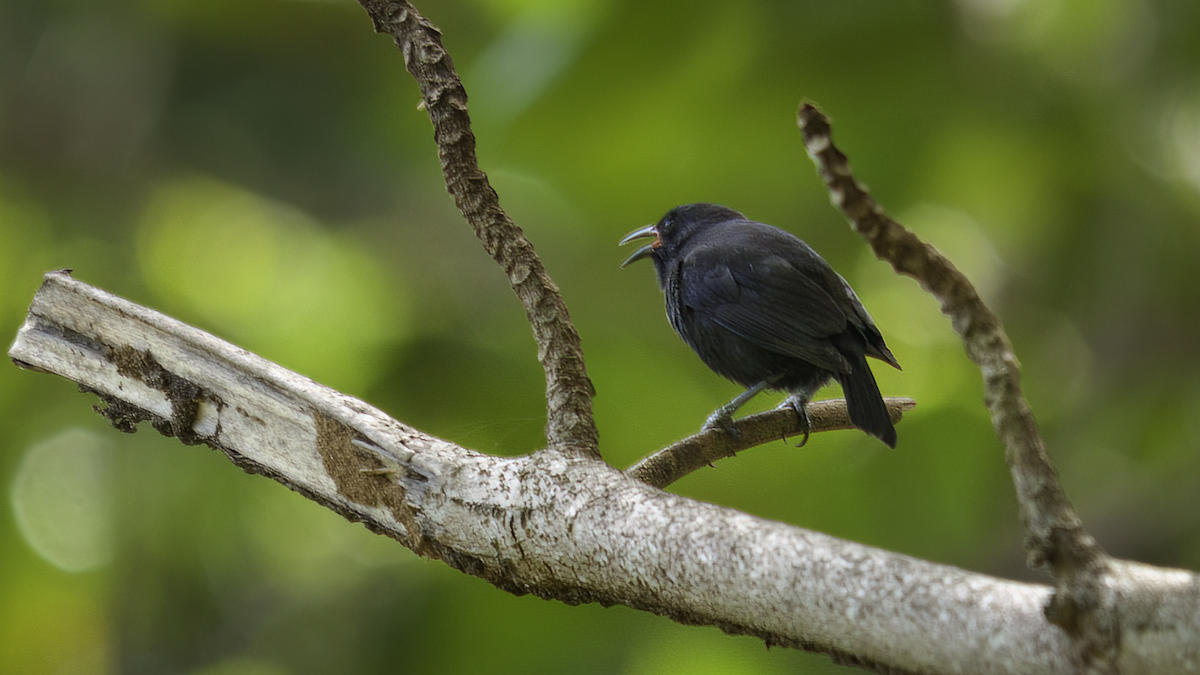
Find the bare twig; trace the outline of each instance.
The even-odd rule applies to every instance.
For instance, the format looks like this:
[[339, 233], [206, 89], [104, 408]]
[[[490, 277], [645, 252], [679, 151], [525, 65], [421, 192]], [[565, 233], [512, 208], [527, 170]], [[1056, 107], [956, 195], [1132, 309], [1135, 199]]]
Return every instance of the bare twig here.
[[579, 338], [560, 293], [528, 239], [500, 207], [498, 196], [478, 165], [467, 107], [467, 95], [451, 59], [441, 44], [440, 32], [408, 3], [383, 0], [359, 0], [372, 19], [376, 32], [390, 34], [403, 55], [406, 67], [421, 89], [422, 103], [432, 123], [448, 191], [487, 251], [500, 265], [523, 304], [538, 345], [538, 354], [547, 382], [547, 438], [549, 446], [572, 455], [599, 458], [598, 437], [592, 414], [593, 385], [588, 377]]
[[1103, 605], [1101, 584], [1110, 559], [1084, 528], [1058, 480], [1057, 472], [1045, 448], [1031, 409], [1022, 394], [1018, 362], [999, 318], [984, 303], [969, 280], [942, 254], [886, 215], [876, 201], [853, 177], [846, 156], [833, 145], [828, 119], [813, 105], [805, 102], [799, 111], [798, 122], [807, 151], [829, 189], [832, 202], [841, 209], [878, 257], [891, 263], [897, 272], [912, 277], [941, 302], [941, 308], [963, 340], [967, 353], [983, 373], [986, 402], [996, 433], [1004, 446], [1026, 531], [1030, 565], [1037, 567], [1048, 562], [1056, 578], [1057, 592], [1049, 611], [1050, 618], [1077, 636], [1082, 653], [1097, 664], [1115, 649], [1118, 637], [1109, 614], [1088, 611]]
[[[690, 473], [719, 460], [732, 457], [738, 452], [773, 441], [783, 439], [803, 433], [799, 418], [789, 405], [738, 419], [733, 422], [738, 433], [734, 436], [723, 430], [705, 430], [676, 442], [643, 459], [625, 470], [626, 475], [655, 487], [664, 488]], [[807, 409], [812, 433], [855, 428], [848, 415], [844, 398], [810, 402]], [[916, 402], [910, 398], [885, 398], [893, 423], [898, 423], [905, 412], [915, 408]]]

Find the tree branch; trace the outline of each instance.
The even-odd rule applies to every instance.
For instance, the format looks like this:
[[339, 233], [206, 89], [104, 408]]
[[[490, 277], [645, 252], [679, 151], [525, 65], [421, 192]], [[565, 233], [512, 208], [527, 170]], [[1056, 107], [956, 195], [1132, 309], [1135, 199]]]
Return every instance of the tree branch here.
[[[773, 441], [785, 439], [804, 432], [795, 410], [789, 406], [782, 406], [778, 408], [734, 420], [737, 436], [718, 429], [705, 430], [676, 442], [641, 460], [625, 470], [626, 475], [655, 487], [664, 488], [690, 473], [719, 460], [732, 457], [738, 452]], [[850, 420], [843, 398], [811, 402], [807, 409], [812, 433], [856, 428]], [[908, 398], [885, 398], [893, 423], [898, 423], [904, 414], [916, 406], [915, 400]]]
[[[1066, 631], [1047, 625], [1042, 609], [1052, 593], [1047, 587], [1001, 580], [845, 541], [664, 492], [623, 475], [600, 461], [576, 457], [551, 449], [518, 458], [490, 457], [430, 436], [391, 419], [374, 408], [180, 322], [55, 272], [47, 276], [8, 355], [21, 367], [58, 374], [99, 395], [108, 406], [99, 412], [127, 433], [144, 420], [165, 435], [219, 449], [246, 471], [266, 476], [411, 549], [512, 592], [575, 603], [623, 604], [691, 624], [715, 625], [730, 633], [756, 636], [769, 643], [829, 654], [837, 661], [892, 673], [1074, 673], [1082, 663]], [[1200, 578], [1190, 573], [1117, 562], [1105, 570], [1106, 603], [1120, 620], [1121, 650], [1113, 658], [1121, 672], [1178, 673], [1200, 660]]]
[[1057, 472], [1046, 450], [1032, 412], [1021, 391], [1019, 365], [1000, 319], [989, 309], [968, 279], [948, 259], [884, 213], [883, 209], [852, 175], [847, 157], [833, 145], [829, 122], [814, 104], [804, 102], [799, 111], [798, 124], [809, 155], [830, 191], [831, 199], [880, 258], [891, 263], [897, 272], [914, 278], [941, 303], [941, 307], [964, 342], [967, 353], [983, 373], [985, 399], [995, 430], [1006, 450], [1006, 459], [1014, 482], [1022, 520], [1026, 528], [1030, 566], [1037, 567], [1048, 562], [1056, 578], [1057, 593], [1047, 613], [1055, 623], [1069, 629], [1078, 639], [1081, 651], [1099, 662], [1106, 661], [1119, 646], [1120, 635], [1110, 613], [1099, 610], [1111, 599], [1103, 587], [1111, 560], [1099, 545], [1085, 530], [1059, 481]]
[[581, 344], [559, 290], [546, 271], [531, 242], [499, 206], [499, 197], [478, 165], [467, 107], [467, 95], [451, 59], [441, 44], [440, 32], [408, 3], [382, 0], [359, 0], [373, 22], [376, 32], [390, 34], [403, 55], [406, 67], [420, 87], [423, 105], [432, 123], [448, 192], [483, 244], [484, 249], [500, 265], [524, 307], [538, 346], [538, 357], [546, 376], [548, 409], [546, 433], [549, 446], [575, 456], [599, 458], [598, 437], [592, 414], [593, 385], [587, 376]]

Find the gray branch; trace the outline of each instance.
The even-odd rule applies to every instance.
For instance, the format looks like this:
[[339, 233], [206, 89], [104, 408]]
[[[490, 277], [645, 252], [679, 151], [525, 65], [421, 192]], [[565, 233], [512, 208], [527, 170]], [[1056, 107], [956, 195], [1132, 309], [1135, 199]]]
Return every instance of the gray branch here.
[[[107, 407], [98, 410], [120, 429], [132, 432], [141, 421], [188, 444], [210, 444], [248, 472], [262, 474], [407, 547], [512, 592], [575, 603], [623, 604], [691, 624], [715, 625], [730, 633], [756, 636], [768, 643], [826, 653], [840, 662], [891, 672], [1053, 673], [1082, 672], [1082, 658], [1068, 632], [1047, 622], [1042, 610], [1052, 595], [1049, 587], [1002, 580], [877, 549], [663, 492], [626, 476], [602, 462], [549, 449], [521, 458], [494, 458], [430, 436], [390, 418], [364, 402], [334, 391], [193, 327], [55, 272], [48, 274], [8, 355], [21, 367], [60, 375], [99, 395]], [[1124, 673], [1194, 672], [1200, 660], [1200, 580], [1192, 573], [1117, 562], [1105, 569], [1106, 609], [1120, 628], [1120, 646], [1112, 663]]]

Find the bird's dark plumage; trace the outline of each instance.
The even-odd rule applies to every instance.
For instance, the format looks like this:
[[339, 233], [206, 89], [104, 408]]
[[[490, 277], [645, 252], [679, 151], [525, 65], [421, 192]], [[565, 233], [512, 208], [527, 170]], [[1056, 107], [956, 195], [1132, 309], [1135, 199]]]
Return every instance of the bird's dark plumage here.
[[621, 266], [643, 258], [652, 258], [665, 297], [668, 317], [673, 328], [711, 370], [749, 389], [746, 393], [716, 412], [708, 423], [727, 425], [735, 409], [763, 389], [783, 390], [806, 422], [804, 404], [832, 377], [842, 385], [852, 423], [894, 448], [897, 435], [865, 356], [871, 356], [899, 368], [873, 321], [848, 283], [802, 240], [778, 228], [746, 219], [741, 213], [719, 205], [699, 203], [672, 208], [659, 222], [631, 233], [621, 243], [652, 236], [655, 240], [632, 254]]

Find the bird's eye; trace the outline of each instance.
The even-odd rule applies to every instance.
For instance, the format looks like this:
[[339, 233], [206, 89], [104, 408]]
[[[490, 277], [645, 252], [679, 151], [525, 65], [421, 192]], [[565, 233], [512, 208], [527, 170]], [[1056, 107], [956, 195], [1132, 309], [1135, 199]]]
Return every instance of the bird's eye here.
[[662, 246], [662, 233], [665, 231], [672, 231], [674, 227], [674, 221], [670, 218], [664, 218], [654, 229], [656, 238], [652, 245], [654, 248], [658, 248]]

